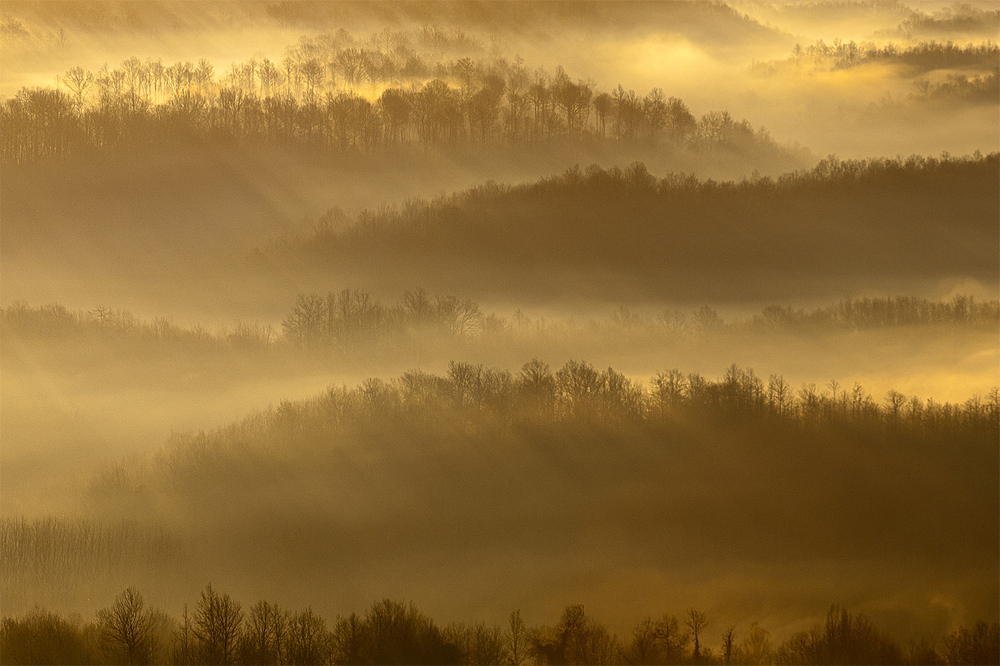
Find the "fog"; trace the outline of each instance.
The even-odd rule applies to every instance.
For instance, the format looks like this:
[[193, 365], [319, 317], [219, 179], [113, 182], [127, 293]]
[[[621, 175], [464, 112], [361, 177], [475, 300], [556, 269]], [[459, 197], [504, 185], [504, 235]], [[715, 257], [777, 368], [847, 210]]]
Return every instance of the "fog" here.
[[[860, 2], [143, 2], [7, 2], [0, 6], [0, 486], [3, 660], [69, 663], [306, 663], [820, 663], [974, 663], [1000, 632], [998, 397], [1000, 382], [1000, 102], [996, 3]], [[274, 601], [325, 649], [306, 658], [291, 641], [269, 656], [253, 652], [251, 606]], [[231, 655], [185, 624], [187, 611], [198, 628], [213, 589], [242, 603], [246, 619]], [[146, 603], [144, 653], [125, 652], [107, 612], [133, 586]], [[423, 643], [388, 657], [391, 640], [373, 638], [379, 612], [400, 612], [424, 628]], [[830, 643], [835, 623], [857, 623], [851, 647]], [[351, 653], [350, 614], [363, 619], [366, 647]], [[526, 622], [526, 648], [507, 629], [513, 610]]]

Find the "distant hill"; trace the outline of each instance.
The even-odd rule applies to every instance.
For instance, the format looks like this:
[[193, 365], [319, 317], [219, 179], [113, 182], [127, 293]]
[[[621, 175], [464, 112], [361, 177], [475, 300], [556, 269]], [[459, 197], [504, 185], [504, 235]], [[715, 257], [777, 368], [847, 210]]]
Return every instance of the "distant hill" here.
[[563, 293], [615, 301], [617, 293], [718, 302], [764, 295], [777, 299], [864, 289], [900, 289], [902, 284], [931, 283], [962, 276], [995, 286], [998, 272], [998, 154], [965, 160], [926, 158], [856, 162], [824, 160], [813, 170], [780, 177], [722, 183], [674, 175], [660, 180], [637, 164], [626, 170], [572, 169], [561, 176], [519, 186], [486, 185], [448, 197], [360, 214], [348, 224], [318, 225], [313, 235], [273, 247], [268, 257], [281, 265], [390, 284], [419, 276], [420, 283], [436, 290], [474, 289], [481, 295], [498, 290], [528, 298]]

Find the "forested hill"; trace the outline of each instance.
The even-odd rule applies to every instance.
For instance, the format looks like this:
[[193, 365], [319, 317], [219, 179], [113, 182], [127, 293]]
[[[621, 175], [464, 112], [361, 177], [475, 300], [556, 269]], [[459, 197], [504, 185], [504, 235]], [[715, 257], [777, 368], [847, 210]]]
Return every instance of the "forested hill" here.
[[[513, 523], [530, 514], [575, 512], [607, 492], [609, 510], [647, 501], [644, 511], [704, 495], [706, 511], [724, 511], [726, 506], [751, 505], [756, 529], [720, 517], [751, 550], [849, 553], [854, 548], [894, 549], [912, 547], [932, 558], [966, 544], [969, 561], [996, 551], [995, 535], [998, 407], [997, 390], [959, 405], [907, 397], [895, 390], [875, 399], [861, 386], [793, 389], [780, 375], [767, 379], [734, 365], [718, 380], [675, 369], [657, 373], [647, 384], [583, 361], [569, 361], [558, 369], [534, 358], [515, 371], [453, 361], [444, 376], [412, 370], [393, 380], [371, 379], [352, 389], [334, 386], [309, 401], [288, 401], [211, 432], [178, 434], [162, 449], [127, 471], [116, 466], [94, 482], [91, 498], [114, 513], [144, 518], [176, 510], [199, 512], [211, 494], [213, 518], [286, 521], [318, 514], [350, 521], [370, 512], [366, 499], [382, 492], [393, 511], [426, 518], [437, 512], [484, 526], [483, 516], [510, 502]], [[868, 502], [865, 519], [881, 525], [942, 520], [936, 533], [913, 529], [900, 540], [874, 529], [852, 532], [858, 502]], [[818, 503], [829, 503], [830, 525], [805, 527]], [[701, 482], [664, 488], [662, 479], [683, 477]], [[625, 478], [644, 488], [638, 496], [628, 496]], [[719, 536], [700, 535], [701, 546], [719, 545]], [[766, 543], [755, 541], [754, 529], [772, 533]], [[288, 484], [313, 490], [299, 499]], [[839, 486], [843, 478], [859, 479], [849, 490]], [[792, 515], [808, 538], [784, 521]], [[383, 485], [391, 477], [399, 483], [391, 492]]]
[[[133, 56], [118, 69], [94, 74], [79, 67], [69, 70], [61, 79], [66, 89], [24, 88], [0, 106], [0, 120], [5, 128], [0, 157], [6, 165], [56, 160], [74, 156], [139, 151], [146, 153], [207, 143], [231, 149], [236, 146], [275, 146], [300, 148], [312, 154], [331, 156], [431, 151], [451, 154], [501, 148], [515, 152], [573, 147], [647, 149], [741, 156], [788, 169], [803, 163], [804, 150], [778, 145], [765, 128], [757, 128], [725, 111], [712, 111], [696, 118], [683, 101], [657, 88], [645, 96], [619, 86], [609, 91], [595, 90], [588, 82], [572, 80], [560, 66], [554, 77], [533, 77], [522, 63], [487, 64], [466, 58], [435, 66], [407, 64], [414, 72], [386, 70], [390, 65], [373, 63], [365, 53], [353, 48], [344, 59], [351, 74], [347, 89], [329, 92], [325, 66], [314, 58], [283, 75], [274, 63], [234, 65], [227, 77], [216, 80], [208, 61], [151, 68]], [[354, 89], [369, 85], [382, 87], [396, 81], [371, 100]], [[298, 82], [294, 89], [278, 82], [294, 76]], [[97, 103], [87, 101], [96, 87]]]
[[[670, 369], [645, 384], [579, 360], [554, 368], [535, 358], [515, 371], [454, 362], [442, 376], [412, 370], [391, 381], [371, 379], [353, 389], [333, 387], [311, 400], [287, 402], [211, 432], [181, 434], [138, 464], [110, 467], [95, 480], [88, 500], [117, 518], [160, 519], [192, 531], [191, 539], [242, 581], [238, 567], [289, 571], [288, 584], [315, 593], [332, 587], [342, 596], [373, 557], [433, 558], [444, 567], [478, 557], [499, 558], [512, 586], [525, 586], [524, 570], [548, 571], [608, 557], [623, 563], [667, 562], [673, 567], [780, 560], [782, 577], [834, 563], [863, 573], [872, 562], [920, 575], [946, 564], [983, 585], [967, 610], [980, 616], [994, 606], [997, 550], [997, 393], [959, 405], [909, 399], [895, 391], [874, 399], [861, 386], [793, 389], [779, 376], [763, 377], [734, 365], [718, 380]], [[878, 582], [870, 580], [857, 598], [871, 598]], [[289, 566], [284, 554], [293, 548], [298, 566]], [[531, 562], [523, 571], [509, 562]]]
[[627, 169], [574, 168], [559, 176], [520, 186], [489, 184], [450, 196], [347, 217], [335, 211], [322, 218], [308, 237], [290, 239], [266, 251], [272, 266], [329, 272], [342, 276], [379, 274], [388, 287], [419, 275], [423, 284], [436, 290], [455, 290], [460, 283], [486, 294], [503, 284], [507, 292], [525, 296], [556, 293], [571, 285], [578, 295], [615, 299], [621, 293], [681, 299], [720, 300], [755, 296], [775, 299], [873, 289], [898, 290], [916, 280], [926, 287], [953, 278], [973, 279], [992, 288], [997, 280], [999, 154], [985, 156], [841, 161], [831, 156], [807, 172], [735, 182], [702, 181], [675, 173], [659, 180], [638, 163]]
[[[630, 150], [652, 146], [662, 150], [727, 151], [791, 169], [800, 164], [801, 151], [777, 145], [766, 131], [719, 109], [695, 116], [682, 99], [656, 86], [647, 95], [612, 82], [604, 89], [557, 66], [554, 74], [458, 28], [424, 24], [424, 28], [386, 29], [363, 40], [344, 29], [302, 37], [286, 49], [284, 59], [250, 58], [219, 72], [208, 58], [170, 63], [158, 58], [127, 57], [118, 66], [70, 67], [56, 77], [57, 88], [26, 87], [0, 105], [0, 117], [5, 128], [0, 155], [5, 164], [57, 159], [96, 152], [154, 151], [191, 143], [255, 146], [293, 145], [324, 155], [414, 150], [450, 152], [502, 147], [519, 151], [538, 146], [622, 144]], [[638, 13], [595, 2], [568, 13], [557, 3], [522, 3], [514, 9], [497, 4], [448, 3], [468, 25], [502, 16], [505, 23], [557, 20], [559, 25], [592, 25], [603, 19], [628, 31]], [[720, 3], [643, 3], [644, 22], [661, 16], [680, 31], [689, 30], [703, 41], [726, 33], [716, 21], [726, 20], [730, 33], [774, 32]], [[312, 18], [314, 28], [334, 18], [323, 3], [292, 3], [249, 10], [251, 20], [294, 24]], [[432, 20], [444, 3], [337, 3], [336, 18], [349, 21], [351, 12], [391, 13], [402, 20], [423, 12], [422, 21]], [[63, 8], [66, 22], [114, 26], [120, 20], [142, 25], [124, 6], [109, 4], [101, 18]], [[28, 30], [11, 17], [5, 21], [13, 51], [27, 47]], [[204, 19], [226, 13], [225, 6], [216, 6]], [[36, 16], [39, 9], [16, 4], [15, 8]], [[182, 6], [169, 9], [183, 15], [192, 11]]]

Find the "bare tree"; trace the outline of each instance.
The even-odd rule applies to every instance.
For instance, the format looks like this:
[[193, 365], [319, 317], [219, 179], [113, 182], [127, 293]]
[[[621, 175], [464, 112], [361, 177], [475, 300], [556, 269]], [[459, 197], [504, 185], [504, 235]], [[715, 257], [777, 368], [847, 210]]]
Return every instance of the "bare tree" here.
[[327, 663], [331, 644], [324, 620], [310, 609], [296, 614], [289, 619], [288, 626], [288, 646], [287, 655], [288, 663], [307, 665]]
[[730, 625], [723, 634], [723, 661], [726, 665], [733, 663], [734, 653], [735, 626]]
[[287, 335], [300, 344], [308, 345], [323, 338], [326, 309], [325, 303], [321, 297], [315, 294], [299, 294], [292, 312], [283, 320], [282, 325]]
[[516, 610], [510, 613], [506, 635], [506, 643], [508, 658], [508, 663], [512, 666], [519, 666], [525, 661], [528, 644], [528, 631], [526, 626], [521, 617], [520, 611]]
[[596, 114], [599, 133], [602, 139], [606, 137], [606, 129], [607, 119], [612, 116], [615, 107], [613, 98], [607, 93], [603, 92], [595, 96], [592, 103]]
[[888, 414], [890, 418], [890, 422], [894, 424], [898, 423], [901, 410], [907, 400], [906, 396], [895, 390], [889, 390], [886, 395], [885, 402], [888, 409]]
[[633, 637], [632, 641], [623, 652], [624, 661], [630, 664], [651, 664], [656, 662], [659, 633], [656, 626], [652, 619], [647, 617], [634, 628], [632, 633]]
[[90, 71], [86, 71], [81, 67], [78, 66], [69, 70], [59, 79], [73, 95], [76, 106], [78, 111], [82, 111], [84, 107], [87, 94], [94, 84], [94, 79], [93, 75]]
[[694, 645], [692, 658], [695, 663], [699, 662], [701, 658], [699, 635], [708, 625], [707, 617], [705, 613], [694, 609], [690, 609], [685, 624], [690, 628], [693, 635]]
[[654, 145], [658, 143], [660, 135], [663, 133], [669, 122], [669, 109], [667, 100], [661, 88], [654, 88], [647, 97], [642, 100], [642, 108], [648, 132], [649, 140]]
[[97, 612], [98, 625], [100, 629], [102, 642], [108, 652], [122, 656], [127, 664], [152, 664], [153, 646], [153, 615], [145, 606], [142, 596], [135, 587], [128, 587], [117, 596], [111, 607], [102, 609]]
[[240, 604], [234, 601], [227, 595], [218, 595], [209, 584], [202, 592], [194, 616], [194, 633], [199, 642], [204, 663], [224, 665], [234, 663], [237, 655], [242, 623], [244, 619]]
[[288, 617], [286, 613], [280, 610], [277, 604], [259, 600], [251, 609], [244, 635], [243, 648], [243, 662], [249, 664], [265, 664], [280, 663], [286, 657], [286, 650]]
[[194, 632], [187, 604], [184, 604], [181, 624], [174, 633], [173, 640], [173, 663], [178, 664], [183, 664], [194, 663], [195, 659]]
[[452, 295], [448, 297], [438, 297], [436, 304], [438, 319], [446, 332], [458, 338], [468, 338], [482, 332], [483, 322], [483, 315], [478, 306], [474, 302], [467, 300], [461, 301]]
[[300, 71], [305, 82], [306, 86], [306, 90], [305, 97], [307, 101], [315, 101], [317, 88], [321, 86], [325, 75], [325, 67], [316, 59], [308, 59], [300, 65]]
[[469, 626], [457, 622], [444, 631], [445, 640], [458, 648], [462, 656], [461, 662], [470, 666], [504, 664], [509, 663], [509, 657], [505, 635], [499, 626], [489, 626], [484, 623]]
[[739, 659], [740, 663], [751, 665], [772, 663], [773, 644], [770, 633], [754, 621], [741, 643], [739, 651]]
[[338, 617], [331, 639], [333, 652], [334, 663], [343, 664], [354, 664], [363, 663], [363, 654], [369, 634], [365, 620], [353, 612], [349, 617], [345, 618]]
[[664, 615], [662, 619], [657, 623], [657, 632], [664, 654], [664, 662], [668, 664], [675, 663], [681, 659], [684, 648], [687, 644], [689, 637], [688, 633], [682, 631], [678, 619], [672, 615]]

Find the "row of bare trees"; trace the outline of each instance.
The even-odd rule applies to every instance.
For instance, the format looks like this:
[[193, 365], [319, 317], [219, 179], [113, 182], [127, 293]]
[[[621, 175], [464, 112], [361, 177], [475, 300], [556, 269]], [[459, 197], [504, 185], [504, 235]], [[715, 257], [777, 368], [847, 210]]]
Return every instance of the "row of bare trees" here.
[[0, 155], [6, 161], [19, 162], [58, 157], [87, 150], [164, 145], [180, 141], [216, 139], [252, 143], [294, 143], [332, 151], [418, 146], [424, 149], [490, 144], [516, 146], [540, 145], [554, 140], [640, 142], [645, 145], [690, 145], [706, 149], [720, 146], [747, 152], [777, 149], [767, 133], [722, 112], [712, 112], [697, 120], [684, 103], [656, 88], [644, 97], [620, 86], [609, 92], [597, 92], [589, 81], [572, 80], [560, 66], [553, 77], [542, 71], [530, 72], [521, 61], [484, 66], [465, 58], [431, 76], [367, 91], [370, 97], [351, 89], [325, 87], [317, 76], [329, 69], [318, 65], [296, 70], [303, 92], [278, 85], [280, 71], [269, 61], [236, 66], [220, 81], [207, 60], [164, 67], [157, 61], [143, 62], [133, 56], [116, 69], [105, 68], [94, 73], [75, 66], [60, 78], [60, 88], [24, 88], [0, 106], [4, 135]]
[[844, 41], [836, 39], [829, 45], [822, 40], [804, 47], [797, 43], [787, 61], [764, 61], [754, 64], [755, 71], [773, 71], [781, 66], [793, 65], [799, 67], [807, 63], [813, 66], [825, 66], [835, 69], [843, 69], [866, 64], [892, 64], [901, 65], [920, 71], [959, 69], [972, 69], [989, 70], [994, 68], [1000, 55], [1000, 48], [991, 41], [974, 44], [956, 44], [950, 41], [944, 42], [931, 41], [903, 47], [891, 42], [887, 43]]
[[370, 379], [354, 389], [333, 388], [311, 401], [288, 402], [219, 436], [248, 442], [290, 437], [299, 432], [329, 433], [356, 426], [406, 429], [416, 424], [454, 422], [500, 432], [530, 423], [582, 422], [613, 427], [628, 424], [655, 430], [673, 423], [726, 424], [756, 422], [767, 428], [798, 428], [810, 432], [847, 432], [862, 440], [883, 438], [934, 441], [987, 441], [1000, 433], [1000, 398], [995, 387], [985, 396], [977, 395], [960, 404], [925, 400], [890, 389], [879, 401], [857, 383], [846, 388], [834, 379], [822, 388], [807, 383], [796, 389], [777, 374], [766, 380], [733, 364], [718, 381], [674, 369], [656, 374], [647, 386], [611, 368], [601, 371], [585, 361], [569, 361], [554, 372], [546, 363], [533, 358], [516, 373], [464, 362], [451, 362], [445, 377], [412, 370], [393, 380]]
[[79, 627], [53, 613], [38, 610], [21, 618], [4, 618], [2, 628], [4, 647], [0, 663], [214, 664], [507, 664], [514, 666], [531, 663], [555, 665], [608, 664], [997, 664], [1000, 654], [1000, 626], [979, 621], [972, 630], [961, 626], [936, 646], [927, 642], [904, 649], [864, 616], [833, 606], [824, 621], [776, 646], [769, 632], [755, 622], [739, 633], [735, 624], [724, 628], [718, 648], [706, 647], [709, 623], [707, 613], [691, 608], [682, 618], [666, 613], [658, 620], [643, 618], [624, 641], [588, 615], [581, 604], [566, 606], [556, 626], [527, 627], [518, 610], [510, 613], [506, 626], [454, 623], [442, 629], [413, 605], [385, 599], [376, 603], [364, 614], [337, 618], [332, 628], [311, 609], [289, 613], [275, 603], [261, 600], [248, 608], [208, 584], [191, 614], [185, 609], [181, 621], [147, 605], [137, 588], [127, 587], [110, 605], [97, 611], [95, 623]]
[[158, 528], [127, 521], [111, 524], [89, 521], [70, 521], [48, 518], [33, 520], [5, 517], [0, 522], [0, 580], [8, 600], [21, 599], [31, 591], [68, 582], [99, 578], [104, 572], [111, 571], [136, 573], [153, 570], [173, 560], [179, 551], [178, 544]]
[[952, 323], [959, 323], [986, 327], [995, 326], [1000, 320], [1000, 301], [980, 301], [971, 296], [958, 295], [949, 301], [930, 301], [926, 299], [909, 297], [846, 299], [836, 304], [808, 311], [789, 307], [767, 306], [749, 322], [750, 326], [771, 327], [777, 329], [785, 327], [834, 327], [860, 330], [886, 327]]
[[348, 345], [401, 337], [406, 331], [433, 332], [453, 338], [467, 338], [483, 334], [487, 326], [499, 326], [500, 319], [484, 315], [476, 303], [451, 296], [437, 296], [432, 299], [423, 288], [405, 292], [401, 303], [387, 307], [365, 291], [345, 289], [338, 292], [329, 292], [325, 298], [314, 294], [300, 294], [289, 315], [284, 318], [282, 325], [287, 338], [303, 345], [326, 344]]
[[1000, 324], [1000, 302], [959, 295], [946, 302], [911, 297], [857, 298], [809, 310], [772, 304], [749, 319], [724, 320], [712, 306], [704, 305], [690, 312], [668, 309], [651, 318], [620, 305], [607, 320], [592, 322], [581, 329], [529, 318], [518, 311], [510, 318], [483, 311], [477, 303], [453, 296], [431, 295], [422, 288], [406, 291], [397, 303], [386, 303], [365, 290], [347, 289], [320, 294], [300, 294], [282, 323], [280, 332], [270, 325], [240, 322], [215, 333], [201, 327], [185, 328], [160, 317], [144, 321], [131, 313], [102, 306], [76, 313], [57, 303], [34, 307], [20, 300], [0, 309], [0, 332], [25, 341], [63, 341], [75, 338], [114, 339], [157, 346], [167, 342], [186, 347], [228, 347], [247, 350], [263, 350], [287, 344], [305, 348], [336, 346], [348, 349], [370, 344], [397, 346], [422, 335], [451, 340], [492, 339], [505, 343], [526, 335], [544, 338], [546, 331], [578, 334], [651, 335], [664, 339], [712, 334], [734, 334], [751, 335], [784, 332], [818, 333], [841, 330], [864, 330], [924, 326], [956, 326], [989, 331]]

